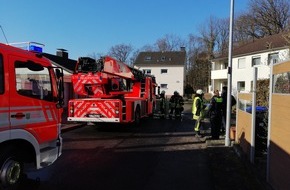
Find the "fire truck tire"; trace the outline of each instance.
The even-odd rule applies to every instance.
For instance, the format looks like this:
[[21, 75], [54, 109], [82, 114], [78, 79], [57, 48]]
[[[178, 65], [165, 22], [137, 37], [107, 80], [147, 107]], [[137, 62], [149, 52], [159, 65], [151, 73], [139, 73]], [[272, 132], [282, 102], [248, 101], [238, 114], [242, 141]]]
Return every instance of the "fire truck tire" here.
[[21, 160], [19, 155], [20, 155], [14, 148], [10, 147], [7, 147], [2, 150], [1, 149], [0, 162], [0, 168], [1, 166], [0, 175], [0, 187], [7, 188], [13, 188], [18, 186], [21, 179], [23, 175], [23, 163]]

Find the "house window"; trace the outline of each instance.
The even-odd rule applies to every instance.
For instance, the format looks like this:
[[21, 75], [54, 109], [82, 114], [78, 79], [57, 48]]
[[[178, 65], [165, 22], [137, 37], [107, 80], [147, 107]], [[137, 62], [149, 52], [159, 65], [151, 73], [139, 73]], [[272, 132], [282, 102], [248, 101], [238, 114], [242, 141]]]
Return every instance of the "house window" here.
[[273, 93], [290, 94], [290, 72], [286, 72], [282, 73], [276, 74], [272, 77], [274, 77], [273, 84]]
[[237, 89], [240, 93], [240, 91], [244, 91], [245, 89], [245, 81], [238, 81], [237, 84]]
[[278, 54], [279, 53], [272, 53], [274, 54], [269, 54], [268, 57], [268, 65], [274, 64], [278, 62], [279, 59]]
[[143, 70], [145, 74], [151, 74], [151, 69], [145, 69]]
[[161, 74], [164, 74], [168, 72], [168, 70], [166, 69], [161, 69]]
[[165, 56], [162, 56], [161, 59], [161, 61], [165, 61]]
[[167, 89], [168, 87], [168, 85], [166, 84], [160, 84], [160, 88]]
[[244, 69], [245, 67], [245, 58], [240, 58], [242, 59], [238, 59], [238, 69]]
[[252, 66], [261, 65], [261, 58], [259, 57], [253, 57], [252, 60]]
[[147, 61], [151, 61], [152, 59], [152, 57], [150, 56], [146, 56], [144, 60]]

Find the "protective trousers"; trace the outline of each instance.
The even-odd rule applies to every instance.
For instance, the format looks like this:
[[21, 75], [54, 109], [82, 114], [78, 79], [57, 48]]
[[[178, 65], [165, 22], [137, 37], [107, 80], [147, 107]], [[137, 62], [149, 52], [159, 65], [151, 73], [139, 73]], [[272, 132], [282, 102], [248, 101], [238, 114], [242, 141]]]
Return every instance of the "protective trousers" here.
[[196, 117], [194, 118], [195, 122], [194, 131], [199, 132], [200, 131], [200, 127], [202, 122], [202, 117]]
[[222, 124], [222, 117], [218, 115], [215, 116], [210, 118], [211, 126], [211, 135], [213, 139], [219, 139], [220, 132]]

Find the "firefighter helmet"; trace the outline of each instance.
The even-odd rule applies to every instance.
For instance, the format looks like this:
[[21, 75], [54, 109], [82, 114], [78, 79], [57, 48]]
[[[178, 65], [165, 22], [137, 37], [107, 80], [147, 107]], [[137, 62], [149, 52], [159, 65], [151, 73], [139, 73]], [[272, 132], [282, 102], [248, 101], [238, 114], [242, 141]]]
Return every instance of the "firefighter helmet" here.
[[203, 90], [199, 89], [196, 91], [196, 95], [197, 94], [201, 95], [204, 94]]

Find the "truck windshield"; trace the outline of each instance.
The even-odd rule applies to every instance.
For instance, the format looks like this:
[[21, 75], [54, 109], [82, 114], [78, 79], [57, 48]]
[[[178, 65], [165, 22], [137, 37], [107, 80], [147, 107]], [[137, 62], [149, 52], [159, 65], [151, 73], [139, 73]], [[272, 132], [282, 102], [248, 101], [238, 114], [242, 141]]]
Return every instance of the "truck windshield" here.
[[[30, 97], [43, 100], [52, 101], [53, 99], [52, 92], [52, 88], [51, 81], [48, 68], [42, 67], [39, 64], [31, 62], [30, 63], [26, 62], [15, 61], [15, 65], [16, 83], [16, 88], [17, 92], [21, 95]], [[32, 68], [38, 68], [36, 69], [30, 69]]]
[[103, 68], [103, 64], [102, 59], [101, 59], [97, 61], [91, 58], [79, 58], [77, 69], [77, 72], [97, 72], [102, 70]]

